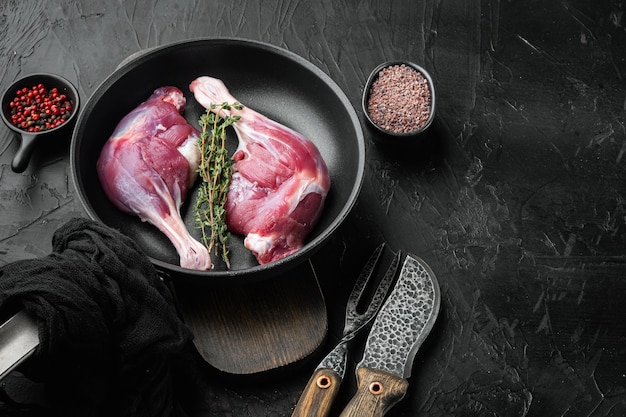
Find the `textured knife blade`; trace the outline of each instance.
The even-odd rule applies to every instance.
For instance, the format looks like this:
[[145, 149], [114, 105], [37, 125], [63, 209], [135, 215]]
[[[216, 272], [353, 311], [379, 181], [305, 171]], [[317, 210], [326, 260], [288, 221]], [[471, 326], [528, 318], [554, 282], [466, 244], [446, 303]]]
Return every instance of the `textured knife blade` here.
[[356, 369], [364, 367], [385, 371], [403, 378], [410, 377], [414, 357], [435, 323], [440, 308], [440, 289], [434, 273], [426, 263], [417, 256], [408, 254], [405, 260], [396, 285], [378, 314], [368, 336], [363, 357]]

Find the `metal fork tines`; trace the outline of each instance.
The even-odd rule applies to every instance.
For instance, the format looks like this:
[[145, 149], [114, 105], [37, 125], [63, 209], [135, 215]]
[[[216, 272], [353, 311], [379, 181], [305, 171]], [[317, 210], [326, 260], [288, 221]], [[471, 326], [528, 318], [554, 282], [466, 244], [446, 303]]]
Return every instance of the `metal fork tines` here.
[[325, 368], [334, 369], [342, 379], [345, 375], [348, 352], [348, 342], [354, 338], [365, 326], [373, 320], [383, 303], [395, 278], [400, 263], [401, 253], [396, 253], [385, 273], [378, 284], [364, 311], [359, 312], [359, 306], [365, 303], [364, 297], [369, 284], [376, 275], [377, 267], [381, 260], [385, 244], [383, 243], [376, 248], [364, 266], [352, 290], [347, 302], [344, 328], [342, 337], [336, 346], [318, 365], [317, 369]]
[[363, 268], [352, 290], [347, 303], [345, 322], [342, 337], [335, 347], [320, 363], [310, 378], [293, 411], [292, 417], [327, 417], [346, 372], [348, 353], [348, 344], [377, 314], [383, 303], [395, 278], [400, 261], [400, 253], [396, 254], [387, 270], [376, 286], [374, 293], [371, 297], [366, 297], [368, 287], [374, 287], [374, 277], [381, 275], [375, 273], [381, 260], [385, 244], [380, 244], [373, 253]]

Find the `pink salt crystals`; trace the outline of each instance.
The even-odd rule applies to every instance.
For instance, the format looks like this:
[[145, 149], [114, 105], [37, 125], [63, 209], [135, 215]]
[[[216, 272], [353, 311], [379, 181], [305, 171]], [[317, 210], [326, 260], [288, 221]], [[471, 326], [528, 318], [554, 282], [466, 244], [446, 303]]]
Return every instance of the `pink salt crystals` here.
[[419, 71], [411, 66], [404, 64], [394, 64], [381, 69], [369, 88], [369, 92], [366, 107], [367, 113], [372, 122], [382, 129], [397, 134], [406, 134], [413, 133], [425, 127], [431, 118], [433, 97], [429, 80]]

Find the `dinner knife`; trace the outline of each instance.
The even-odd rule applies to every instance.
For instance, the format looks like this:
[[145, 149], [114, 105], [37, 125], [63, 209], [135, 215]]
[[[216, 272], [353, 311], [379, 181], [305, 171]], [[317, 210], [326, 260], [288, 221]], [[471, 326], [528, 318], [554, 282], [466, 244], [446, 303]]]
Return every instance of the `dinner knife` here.
[[434, 273], [420, 257], [408, 254], [405, 260], [396, 285], [378, 314], [368, 336], [362, 360], [357, 365], [357, 391], [339, 417], [381, 417], [405, 396], [409, 384], [407, 380], [410, 376], [415, 355], [430, 332], [436, 320], [440, 305], [440, 289]]

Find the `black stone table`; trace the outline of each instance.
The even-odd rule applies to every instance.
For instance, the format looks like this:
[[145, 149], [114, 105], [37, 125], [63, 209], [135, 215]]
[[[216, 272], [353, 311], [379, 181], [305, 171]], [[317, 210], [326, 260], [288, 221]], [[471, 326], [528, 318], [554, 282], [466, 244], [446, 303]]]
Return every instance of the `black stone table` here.
[[[441, 283], [442, 307], [438, 323], [416, 360], [407, 397], [389, 412], [388, 416], [626, 416], [626, 81], [626, 3], [615, 1], [479, 1], [441, 0], [283, 1], [235, 0], [226, 2], [180, 1], [3, 0], [0, 4], [0, 84], [3, 89], [22, 75], [43, 71], [61, 74], [76, 84], [83, 101], [127, 56], [144, 49], [186, 39], [214, 36], [238, 37], [266, 42], [299, 54], [328, 74], [345, 92], [363, 122], [367, 153], [365, 179], [358, 203], [334, 238], [312, 260], [318, 266], [329, 315], [328, 347], [339, 339], [347, 294], [368, 252], [383, 239], [391, 249], [414, 253], [427, 261]], [[71, 216], [85, 216], [69, 173], [69, 138], [37, 148], [28, 170], [17, 175], [9, 167], [18, 142], [9, 130], [1, 127], [0, 140], [0, 264], [48, 255], [52, 233]], [[417, 144], [392, 146], [380, 142], [381, 136], [366, 126], [359, 100], [369, 72], [380, 62], [408, 58], [429, 71], [437, 86], [437, 117], [427, 134]], [[192, 376], [205, 388], [195, 407], [199, 416], [289, 416], [322, 351], [281, 375], [260, 379], [227, 379], [210, 372]], [[15, 372], [2, 384], [17, 400], [26, 402], [37, 397], [39, 388]], [[352, 370], [338, 398], [335, 416], [348, 400], [355, 385]]]

